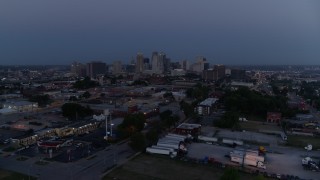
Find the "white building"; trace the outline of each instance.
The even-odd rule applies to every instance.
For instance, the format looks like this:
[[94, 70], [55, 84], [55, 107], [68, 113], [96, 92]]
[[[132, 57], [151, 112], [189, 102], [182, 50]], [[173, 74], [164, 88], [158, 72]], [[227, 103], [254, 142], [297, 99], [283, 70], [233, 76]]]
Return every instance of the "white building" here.
[[198, 104], [198, 105], [195, 109], [196, 112], [200, 115], [210, 115], [212, 113], [213, 107], [213, 105], [219, 100], [216, 98], [208, 98], [206, 99]]
[[186, 71], [182, 69], [174, 69], [172, 70], [171, 71], [171, 76], [184, 76], [186, 73]]
[[30, 112], [36, 110], [38, 107], [38, 103], [34, 102], [22, 101], [9, 101], [11, 102], [7, 102], [3, 103], [3, 108], [12, 109], [17, 111], [18, 112]]

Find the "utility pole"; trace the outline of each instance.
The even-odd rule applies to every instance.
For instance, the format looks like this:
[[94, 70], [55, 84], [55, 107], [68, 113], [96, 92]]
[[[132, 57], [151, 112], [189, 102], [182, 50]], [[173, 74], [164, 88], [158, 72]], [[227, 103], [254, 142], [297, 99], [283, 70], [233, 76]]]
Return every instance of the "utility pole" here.
[[109, 109], [105, 109], [104, 112], [105, 120], [106, 126], [105, 124], [106, 129], [106, 133], [104, 138], [107, 140], [108, 138], [108, 119], [109, 113], [110, 115]]

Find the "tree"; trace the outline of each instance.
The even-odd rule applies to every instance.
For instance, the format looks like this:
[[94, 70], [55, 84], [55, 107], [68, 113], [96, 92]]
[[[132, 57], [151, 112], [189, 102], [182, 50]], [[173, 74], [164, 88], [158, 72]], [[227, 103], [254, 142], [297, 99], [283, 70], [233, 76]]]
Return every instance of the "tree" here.
[[34, 95], [28, 99], [32, 102], [37, 102], [39, 106], [43, 107], [44, 106], [50, 104], [52, 101], [49, 96], [50, 95]]
[[162, 111], [164, 112], [160, 113], [159, 117], [160, 115], [160, 118], [162, 121], [168, 118], [172, 115], [172, 111], [170, 110], [165, 110], [167, 111]]
[[82, 118], [88, 116], [92, 115], [93, 114], [93, 110], [89, 107], [90, 106], [84, 107], [79, 104], [75, 103], [66, 103], [61, 107], [62, 111], [62, 115], [70, 120], [77, 120], [78, 117]]
[[78, 101], [78, 98], [75, 96], [70, 96], [69, 101]]
[[238, 129], [239, 127], [239, 113], [235, 111], [227, 111], [221, 119], [213, 124], [215, 125], [222, 128], [227, 128]]
[[190, 117], [194, 114], [194, 110], [193, 106], [188, 103], [184, 102], [186, 101], [181, 101], [180, 104], [180, 109], [183, 110], [184, 113], [186, 117]]
[[89, 77], [85, 77], [85, 79], [78, 81], [75, 82], [74, 87], [74, 88], [81, 89], [86, 89], [95, 87], [99, 85], [100, 84], [94, 81], [91, 81]]
[[157, 142], [159, 138], [159, 132], [155, 129], [150, 129], [146, 134], [146, 140], [150, 143], [148, 144], [153, 144]]
[[146, 122], [144, 114], [140, 113], [138, 114], [129, 114], [125, 116], [123, 122], [117, 127], [120, 129], [122, 129], [122, 131], [126, 131], [126, 134], [132, 134], [136, 132], [140, 132], [144, 127]]
[[92, 95], [87, 91], [83, 93], [82, 97], [83, 97], [87, 99]]
[[240, 176], [237, 170], [233, 168], [228, 168], [223, 172], [225, 173], [221, 176], [220, 180], [239, 180], [240, 178]]
[[132, 149], [136, 151], [143, 151], [145, 149], [146, 145], [146, 140], [144, 134], [140, 132], [137, 132], [133, 134], [130, 139], [130, 143], [129, 144]]

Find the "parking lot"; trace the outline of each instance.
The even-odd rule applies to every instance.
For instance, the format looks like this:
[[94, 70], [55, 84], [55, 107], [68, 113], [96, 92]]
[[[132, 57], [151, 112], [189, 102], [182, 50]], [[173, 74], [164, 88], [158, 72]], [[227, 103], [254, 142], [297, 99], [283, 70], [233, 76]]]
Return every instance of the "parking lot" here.
[[[298, 149], [288, 148], [284, 148], [278, 149], [279, 153], [275, 154], [267, 153], [266, 158], [267, 167], [266, 172], [270, 173], [279, 174], [287, 174], [297, 176], [304, 179], [312, 179], [317, 180], [320, 176], [320, 172], [315, 172], [304, 170], [301, 164], [302, 157], [307, 155], [312, 156], [319, 156], [319, 152], [315, 151], [307, 153], [306, 151]], [[230, 162], [230, 158], [224, 156], [227, 155], [234, 149], [232, 148], [223, 146], [213, 145], [202, 143], [193, 143], [188, 146], [188, 157], [192, 158], [196, 158], [200, 159], [206, 157], [211, 157], [220, 162], [227, 164], [237, 164]], [[264, 171], [263, 169], [257, 169], [260, 171]], [[253, 169], [257, 168], [252, 167]]]
[[240, 140], [244, 141], [253, 142], [257, 143], [257, 145], [260, 143], [265, 145], [266, 144], [270, 145], [271, 146], [277, 146], [279, 141], [280, 143], [282, 140], [280, 136], [274, 135], [269, 135], [255, 132], [245, 131], [233, 131], [225, 129], [216, 128], [214, 127], [213, 127], [206, 126], [202, 127], [202, 133], [205, 135], [212, 136], [214, 133], [216, 137], [233, 139], [236, 140]]

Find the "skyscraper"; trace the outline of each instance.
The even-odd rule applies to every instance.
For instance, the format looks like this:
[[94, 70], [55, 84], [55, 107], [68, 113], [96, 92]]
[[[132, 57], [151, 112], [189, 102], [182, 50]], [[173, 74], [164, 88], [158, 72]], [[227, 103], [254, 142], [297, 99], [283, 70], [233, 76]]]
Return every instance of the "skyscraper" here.
[[183, 60], [180, 64], [181, 64], [181, 68], [185, 71], [189, 70], [189, 62], [187, 60]]
[[159, 57], [158, 56], [158, 52], [153, 52], [152, 54], [151, 61], [152, 65], [152, 69], [153, 73], [157, 73], [157, 66]]
[[198, 73], [202, 73], [204, 71], [202, 70], [207, 70], [209, 67], [209, 63], [207, 62], [205, 57], [201, 56], [197, 57], [196, 63], [192, 64], [191, 69], [193, 71]]
[[153, 52], [152, 55], [152, 69], [153, 73], [158, 74], [162, 74], [164, 70], [164, 60], [166, 57], [164, 53]]
[[91, 78], [96, 78], [97, 75], [104, 75], [106, 72], [106, 63], [105, 63], [98, 61], [91, 61], [93, 62], [87, 63], [87, 76], [89, 76]]
[[136, 57], [136, 68], [135, 66], [136, 70], [136, 73], [142, 73], [144, 70], [144, 58], [142, 53], [138, 53]]
[[120, 61], [114, 61], [113, 64], [113, 74], [120, 74], [122, 71], [122, 62]]
[[214, 65], [215, 74], [214, 77], [215, 75], [215, 80], [220, 79], [224, 77], [225, 77], [225, 73], [226, 69], [224, 65]]
[[165, 62], [167, 58], [166, 59], [166, 54], [162, 52], [159, 53], [158, 69], [158, 70], [161, 75], [164, 71], [165, 63]]
[[86, 74], [86, 66], [84, 64], [77, 62], [73, 62], [71, 65], [71, 73], [72, 73], [77, 76], [80, 77], [84, 77]]

